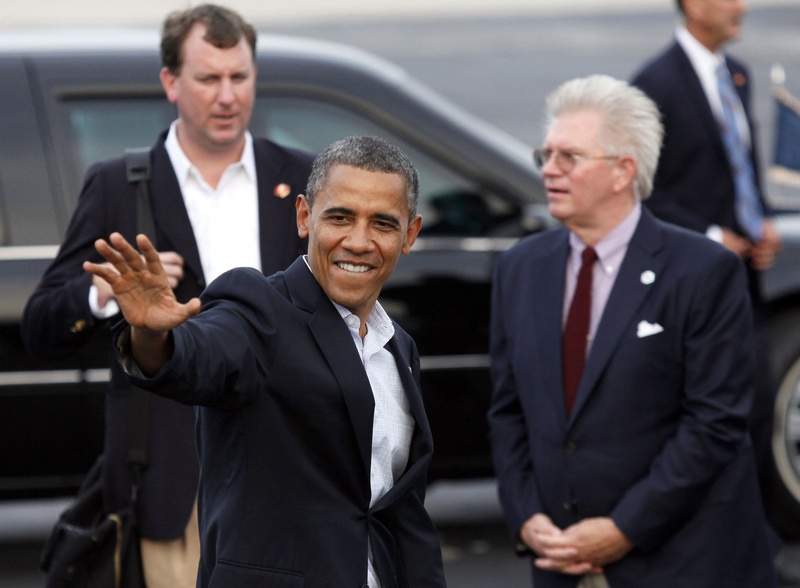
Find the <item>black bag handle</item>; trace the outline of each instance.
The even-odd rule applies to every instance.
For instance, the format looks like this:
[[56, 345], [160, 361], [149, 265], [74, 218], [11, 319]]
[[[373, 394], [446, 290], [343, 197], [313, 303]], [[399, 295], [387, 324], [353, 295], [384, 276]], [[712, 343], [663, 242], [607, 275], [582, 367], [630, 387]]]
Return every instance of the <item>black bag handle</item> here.
[[[125, 152], [126, 176], [129, 183], [136, 185], [137, 197], [137, 232], [145, 234], [155, 245], [155, 227], [150, 202], [148, 185], [151, 175], [151, 148], [127, 148]], [[132, 498], [133, 505], [137, 504], [141, 474], [148, 466], [147, 451], [147, 439], [148, 393], [133, 385], [132, 390], [132, 402], [128, 459], [128, 465], [133, 475]]]
[[148, 185], [151, 175], [151, 148], [127, 148], [125, 152], [126, 173], [128, 182], [137, 185], [137, 232], [146, 234], [155, 246], [155, 230], [148, 190]]

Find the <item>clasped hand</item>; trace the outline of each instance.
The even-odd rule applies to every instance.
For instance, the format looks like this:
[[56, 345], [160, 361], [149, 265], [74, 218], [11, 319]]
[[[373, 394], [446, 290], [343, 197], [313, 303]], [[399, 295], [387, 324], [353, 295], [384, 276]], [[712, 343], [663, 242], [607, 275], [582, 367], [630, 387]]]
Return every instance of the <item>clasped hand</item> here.
[[536, 553], [535, 565], [542, 569], [576, 575], [581, 575], [602, 572], [602, 566], [620, 559], [632, 549], [633, 545], [624, 535], [610, 518], [602, 517], [585, 519], [563, 530], [558, 527], [545, 514], [536, 514], [523, 525], [520, 536], [524, 543]]

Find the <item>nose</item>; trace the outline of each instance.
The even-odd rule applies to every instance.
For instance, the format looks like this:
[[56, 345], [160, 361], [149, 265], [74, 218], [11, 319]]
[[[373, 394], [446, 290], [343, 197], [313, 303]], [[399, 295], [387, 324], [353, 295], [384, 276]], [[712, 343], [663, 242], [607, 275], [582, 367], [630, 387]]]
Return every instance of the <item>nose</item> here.
[[233, 84], [231, 80], [227, 78], [225, 78], [220, 81], [217, 97], [217, 102], [227, 105], [232, 104], [235, 100], [235, 94]]
[[343, 243], [347, 249], [355, 253], [362, 253], [370, 250], [374, 244], [368, 223], [364, 222], [355, 222], [350, 228]]

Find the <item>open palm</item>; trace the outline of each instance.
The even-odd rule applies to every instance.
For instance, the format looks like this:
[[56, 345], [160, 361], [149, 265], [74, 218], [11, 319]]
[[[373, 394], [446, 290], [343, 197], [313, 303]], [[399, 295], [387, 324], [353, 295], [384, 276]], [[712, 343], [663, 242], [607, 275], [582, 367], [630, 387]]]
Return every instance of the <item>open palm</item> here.
[[148, 238], [144, 234], [137, 235], [137, 243], [141, 254], [128, 243], [120, 233], [113, 233], [107, 241], [100, 239], [95, 243], [96, 250], [111, 264], [96, 264], [88, 261], [83, 264], [84, 270], [108, 282], [126, 320], [131, 326], [158, 332], [166, 332], [182, 323], [199, 312], [200, 300], [195, 298], [184, 304], [178, 302], [169, 284], [168, 277], [161, 264], [158, 253]]

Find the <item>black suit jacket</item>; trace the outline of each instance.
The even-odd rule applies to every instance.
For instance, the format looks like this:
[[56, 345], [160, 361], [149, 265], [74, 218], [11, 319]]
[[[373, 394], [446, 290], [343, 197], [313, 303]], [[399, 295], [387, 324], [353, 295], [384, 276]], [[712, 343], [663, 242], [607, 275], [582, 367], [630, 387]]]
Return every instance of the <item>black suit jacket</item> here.
[[197, 406], [199, 450], [201, 459], [200, 512], [202, 555], [198, 586], [243, 587], [258, 586], [356, 588], [366, 585], [368, 537], [383, 588], [445, 586], [436, 531], [423, 506], [427, 469], [432, 455], [432, 439], [419, 388], [419, 360], [414, 342], [399, 326], [387, 347], [394, 357], [416, 423], [407, 468], [389, 492], [370, 508], [370, 463], [374, 401], [369, 381], [347, 326], [300, 257], [289, 269], [267, 278], [250, 269], [236, 269], [222, 275], [203, 293], [203, 312], [173, 331], [175, 350], [172, 358], [153, 379], [133, 378], [135, 384], [166, 397]]
[[[44, 358], [63, 356], [97, 336], [108, 338], [110, 350], [109, 320], [98, 320], [92, 315], [87, 301], [92, 276], [82, 270], [84, 260], [103, 261], [94, 249], [94, 241], [118, 230], [132, 243], [137, 230], [136, 187], [127, 182], [124, 159], [117, 158], [95, 164], [88, 170], [79, 201], [58, 254], [27, 303], [22, 322], [22, 336], [28, 350], [33, 356]], [[148, 412], [149, 466], [144, 476], [141, 500], [141, 521], [143, 537], [160, 540], [173, 539], [183, 534], [197, 491], [198, 469], [194, 436], [194, 410], [180, 404], [152, 397]], [[312, 155], [281, 147], [263, 139], [253, 139], [257, 171], [262, 269], [266, 275], [287, 267], [305, 247], [296, 230], [295, 199], [305, 189], [312, 159]], [[179, 252], [185, 259], [185, 275], [175, 292], [179, 300], [185, 301], [201, 293], [205, 284], [196, 241], [176, 177], [164, 145], [165, 132], [153, 147], [151, 158], [152, 177], [149, 187], [158, 250]], [[105, 452], [107, 465], [104, 472], [107, 507], [113, 510], [129, 501], [130, 481], [126, 465], [131, 389], [116, 361], [112, 359], [110, 384], [106, 403]], [[282, 199], [274, 194], [278, 184], [288, 184], [291, 193]]]
[[[660, 218], [699, 232], [705, 232], [710, 225], [718, 225], [743, 234], [735, 216], [735, 190], [733, 176], [718, 125], [696, 73], [685, 51], [676, 41], [634, 76], [632, 83], [641, 89], [657, 104], [662, 115], [665, 133], [652, 194], [644, 203]], [[726, 60], [748, 120], [752, 146], [751, 156], [760, 198], [766, 214], [773, 214], [763, 197], [756, 153], [756, 129], [750, 113], [750, 95], [749, 74], [743, 63], [727, 55]]]

